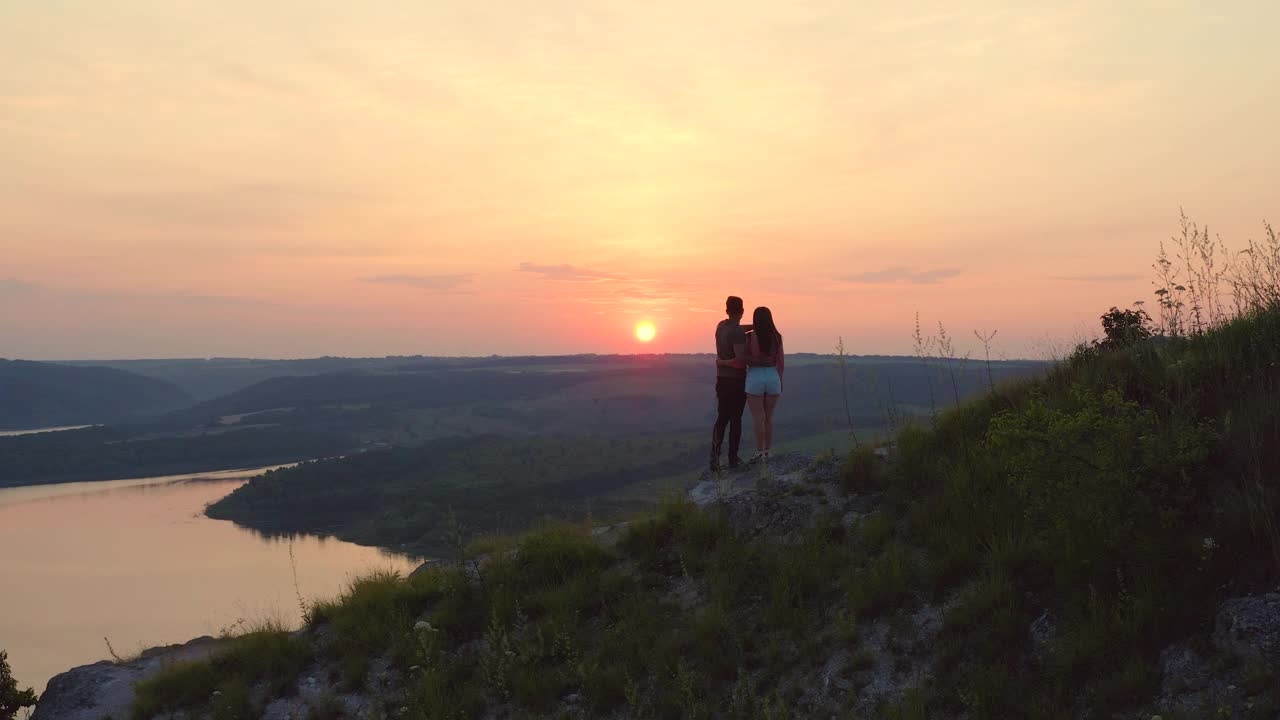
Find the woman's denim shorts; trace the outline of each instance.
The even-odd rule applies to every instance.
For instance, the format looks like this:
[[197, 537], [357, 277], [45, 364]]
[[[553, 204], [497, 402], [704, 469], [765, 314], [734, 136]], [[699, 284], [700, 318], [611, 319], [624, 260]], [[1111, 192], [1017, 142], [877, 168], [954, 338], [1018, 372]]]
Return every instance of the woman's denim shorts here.
[[748, 369], [745, 390], [747, 395], [782, 395], [782, 380], [776, 368], [772, 367], [752, 367]]

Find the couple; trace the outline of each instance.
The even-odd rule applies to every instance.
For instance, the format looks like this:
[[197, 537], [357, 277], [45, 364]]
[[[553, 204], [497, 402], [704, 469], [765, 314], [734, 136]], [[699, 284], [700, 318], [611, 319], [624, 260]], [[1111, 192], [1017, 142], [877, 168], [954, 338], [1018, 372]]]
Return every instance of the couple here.
[[720, 458], [726, 427], [729, 431], [728, 468], [735, 468], [742, 463], [738, 453], [742, 431], [742, 416], [745, 404], [751, 409], [757, 452], [748, 462], [752, 463], [769, 460], [773, 429], [772, 418], [782, 392], [784, 361], [781, 336], [767, 307], [757, 307], [754, 312], [751, 325], [741, 325], [744, 307], [741, 297], [731, 296], [726, 299], [726, 319], [716, 327], [717, 373], [716, 391], [718, 402], [718, 412], [713, 431], [710, 465], [713, 472], [720, 469]]

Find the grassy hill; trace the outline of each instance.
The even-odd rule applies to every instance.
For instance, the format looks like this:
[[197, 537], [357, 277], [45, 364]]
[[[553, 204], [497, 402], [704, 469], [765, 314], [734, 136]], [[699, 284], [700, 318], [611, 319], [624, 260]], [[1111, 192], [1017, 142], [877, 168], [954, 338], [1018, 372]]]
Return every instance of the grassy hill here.
[[49, 363], [0, 359], [0, 429], [19, 429], [103, 423], [171, 411], [190, 404], [193, 400], [174, 384], [113, 368], [90, 366], [75, 367]]
[[[139, 686], [138, 717], [193, 704], [214, 713], [247, 711], [264, 701], [262, 680], [286, 695], [299, 674], [322, 674], [338, 690], [306, 701], [316, 712], [342, 715], [346, 696], [355, 693], [382, 710], [414, 718], [587, 716], [783, 718], [847, 713], [882, 718], [1026, 718], [1147, 717], [1162, 706], [1171, 718], [1273, 718], [1280, 710], [1280, 670], [1268, 656], [1243, 654], [1212, 642], [1215, 610], [1225, 600], [1271, 589], [1280, 574], [1280, 309], [1271, 306], [1197, 332], [1147, 339], [1143, 316], [1112, 315], [1107, 340], [1082, 348], [1043, 377], [1005, 384], [897, 434], [886, 463], [865, 447], [847, 457], [840, 472], [798, 476], [777, 489], [764, 484], [749, 503], [713, 502], [703, 510], [680, 500], [630, 524], [614, 544], [600, 542], [579, 526], [552, 526], [515, 540], [482, 543], [483, 563], [436, 567], [407, 579], [379, 575], [357, 581], [343, 597], [309, 606], [310, 630], [298, 636], [262, 631], [234, 642], [213, 664], [178, 667]], [[1230, 694], [1226, 699], [1170, 684], [1160, 653], [1172, 647], [1194, 649]], [[1200, 705], [1164, 706], [1161, 692], [1200, 699]]]

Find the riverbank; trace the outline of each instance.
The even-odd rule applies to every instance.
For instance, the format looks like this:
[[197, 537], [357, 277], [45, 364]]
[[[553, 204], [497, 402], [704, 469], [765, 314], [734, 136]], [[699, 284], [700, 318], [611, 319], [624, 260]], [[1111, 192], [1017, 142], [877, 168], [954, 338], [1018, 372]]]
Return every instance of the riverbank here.
[[233, 480], [248, 480], [269, 471], [290, 467], [297, 463], [277, 465], [159, 476], [109, 480], [35, 484], [0, 489], [0, 505], [5, 505], [49, 499], [59, 497], [171, 483], [204, 481], [209, 482], [221, 482]]
[[37, 434], [49, 433], [84, 429], [92, 427], [98, 427], [95, 425], [78, 425], [74, 426], [47, 427], [24, 429], [0, 430], [0, 437], [12, 437]]

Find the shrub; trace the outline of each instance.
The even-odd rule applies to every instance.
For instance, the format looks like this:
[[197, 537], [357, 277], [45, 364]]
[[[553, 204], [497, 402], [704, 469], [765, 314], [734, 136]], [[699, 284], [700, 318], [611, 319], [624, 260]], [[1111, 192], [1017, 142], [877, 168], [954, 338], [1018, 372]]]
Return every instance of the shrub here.
[[7, 658], [7, 652], [0, 650], [0, 720], [12, 720], [21, 708], [32, 706], [36, 704], [37, 696], [31, 688], [19, 691], [17, 683], [12, 674]]
[[871, 446], [861, 445], [847, 455], [843, 465], [840, 480], [841, 487], [848, 493], [865, 493], [880, 490], [880, 460]]
[[1152, 337], [1151, 318], [1143, 309], [1139, 308], [1122, 310], [1114, 307], [1100, 317], [1105, 337], [1093, 343], [1101, 350], [1112, 350], [1131, 346], [1142, 340]]

